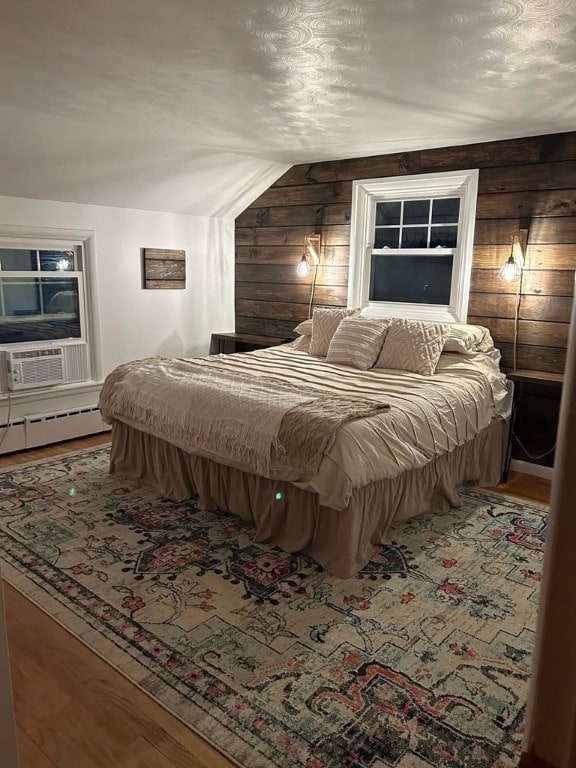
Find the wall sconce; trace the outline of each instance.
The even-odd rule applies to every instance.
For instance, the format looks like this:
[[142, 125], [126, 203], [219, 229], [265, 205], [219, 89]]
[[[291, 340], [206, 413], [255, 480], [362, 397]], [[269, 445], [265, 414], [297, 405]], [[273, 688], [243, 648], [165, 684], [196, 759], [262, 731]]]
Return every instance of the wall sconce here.
[[521, 277], [522, 269], [524, 265], [524, 258], [523, 243], [525, 243], [527, 231], [523, 230], [514, 233], [512, 236], [512, 241], [510, 254], [507, 260], [499, 272], [499, 278], [506, 282], [511, 282], [517, 280]]
[[311, 269], [307, 254], [312, 262], [314, 269], [309, 306], [308, 317], [312, 317], [312, 311], [316, 281], [318, 269], [320, 262], [321, 234], [314, 234], [304, 238], [305, 251], [302, 256], [300, 261], [297, 266], [297, 272], [300, 277], [305, 277], [310, 273]]
[[319, 255], [320, 249], [321, 236], [318, 235], [305, 236], [305, 251], [297, 267], [297, 271], [300, 276], [305, 277], [309, 274], [311, 270], [306, 253], [307, 252], [311, 259], [316, 270], [319, 265], [320, 259]]
[[513, 371], [517, 371], [517, 359], [518, 337], [520, 304], [522, 296], [522, 283], [523, 271], [525, 260], [525, 253], [528, 237], [528, 229], [522, 229], [513, 234], [511, 240], [511, 249], [509, 257], [499, 272], [500, 279], [506, 282], [510, 282], [517, 281], [514, 321], [513, 356]]

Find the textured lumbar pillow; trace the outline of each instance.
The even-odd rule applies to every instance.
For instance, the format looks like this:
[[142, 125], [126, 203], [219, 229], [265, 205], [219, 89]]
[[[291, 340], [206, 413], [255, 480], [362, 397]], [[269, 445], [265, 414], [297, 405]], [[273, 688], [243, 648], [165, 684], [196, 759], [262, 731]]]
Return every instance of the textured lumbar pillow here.
[[310, 354], [314, 356], [326, 356], [332, 339], [342, 319], [346, 317], [357, 316], [361, 310], [357, 309], [339, 309], [315, 308], [313, 313], [312, 324], [312, 334], [310, 348]]
[[405, 319], [401, 318], [394, 318], [390, 323], [386, 337], [375, 367], [410, 371], [424, 375], [433, 375], [443, 348], [448, 329], [446, 324]]
[[327, 361], [350, 366], [363, 370], [367, 370], [373, 366], [379, 355], [389, 324], [389, 320], [378, 320], [360, 317], [349, 317], [342, 319], [330, 343], [327, 356]]

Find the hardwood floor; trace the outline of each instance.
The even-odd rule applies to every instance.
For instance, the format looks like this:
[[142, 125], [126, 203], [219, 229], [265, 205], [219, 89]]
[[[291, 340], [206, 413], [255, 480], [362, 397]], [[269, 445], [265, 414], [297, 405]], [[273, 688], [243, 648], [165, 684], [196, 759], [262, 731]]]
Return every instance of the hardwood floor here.
[[[203, 768], [232, 768], [233, 764], [18, 592], [6, 584], [5, 593], [20, 760], [20, 768]], [[0, 457], [0, 467], [41, 459], [107, 442], [109, 436], [106, 434]], [[545, 480], [511, 472], [508, 484], [497, 487], [498, 491], [538, 501], [548, 501], [550, 484]]]

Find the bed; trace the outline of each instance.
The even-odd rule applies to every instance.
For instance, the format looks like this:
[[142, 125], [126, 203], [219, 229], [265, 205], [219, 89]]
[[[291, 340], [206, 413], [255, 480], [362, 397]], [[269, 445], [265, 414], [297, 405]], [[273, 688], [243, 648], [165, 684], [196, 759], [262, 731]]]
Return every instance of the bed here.
[[[388, 369], [359, 370], [310, 355], [300, 341], [254, 352], [206, 357], [193, 360], [157, 358], [134, 362], [118, 368], [108, 378], [101, 393], [101, 413], [112, 425], [111, 473], [153, 485], [162, 495], [178, 500], [196, 497], [201, 507], [236, 514], [253, 527], [255, 541], [271, 541], [287, 552], [305, 552], [330, 573], [343, 578], [357, 574], [389, 536], [392, 524], [429, 511], [441, 511], [458, 504], [458, 488], [465, 484], [496, 485], [500, 480], [504, 458], [510, 395], [493, 353], [441, 354], [433, 376]], [[218, 441], [194, 438], [200, 387], [218, 377], [249, 389], [253, 386], [297, 394], [298, 408], [307, 409], [309, 395], [318, 403], [331, 402], [339, 412], [348, 397], [361, 409], [337, 423], [324, 443], [320, 438], [320, 458], [293, 461], [274, 444], [267, 466], [257, 463], [257, 454], [217, 451]], [[235, 407], [233, 393], [227, 392], [226, 414]], [[258, 419], [247, 417], [249, 432]], [[317, 438], [306, 433], [305, 445]]]

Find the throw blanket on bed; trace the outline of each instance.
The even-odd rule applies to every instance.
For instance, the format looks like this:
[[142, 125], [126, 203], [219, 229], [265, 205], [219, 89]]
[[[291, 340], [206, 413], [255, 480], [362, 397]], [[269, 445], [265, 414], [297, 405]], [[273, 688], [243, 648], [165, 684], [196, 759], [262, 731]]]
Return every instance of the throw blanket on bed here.
[[308, 478], [318, 471], [322, 457], [332, 446], [339, 426], [350, 420], [373, 415], [388, 408], [387, 404], [360, 398], [329, 395], [269, 379], [226, 370], [205, 360], [200, 364], [191, 360], [156, 358], [121, 365], [106, 378], [100, 397], [100, 410], [107, 420], [115, 419], [174, 444], [192, 453], [200, 449], [222, 460], [244, 465], [254, 473], [268, 476], [272, 459]]

